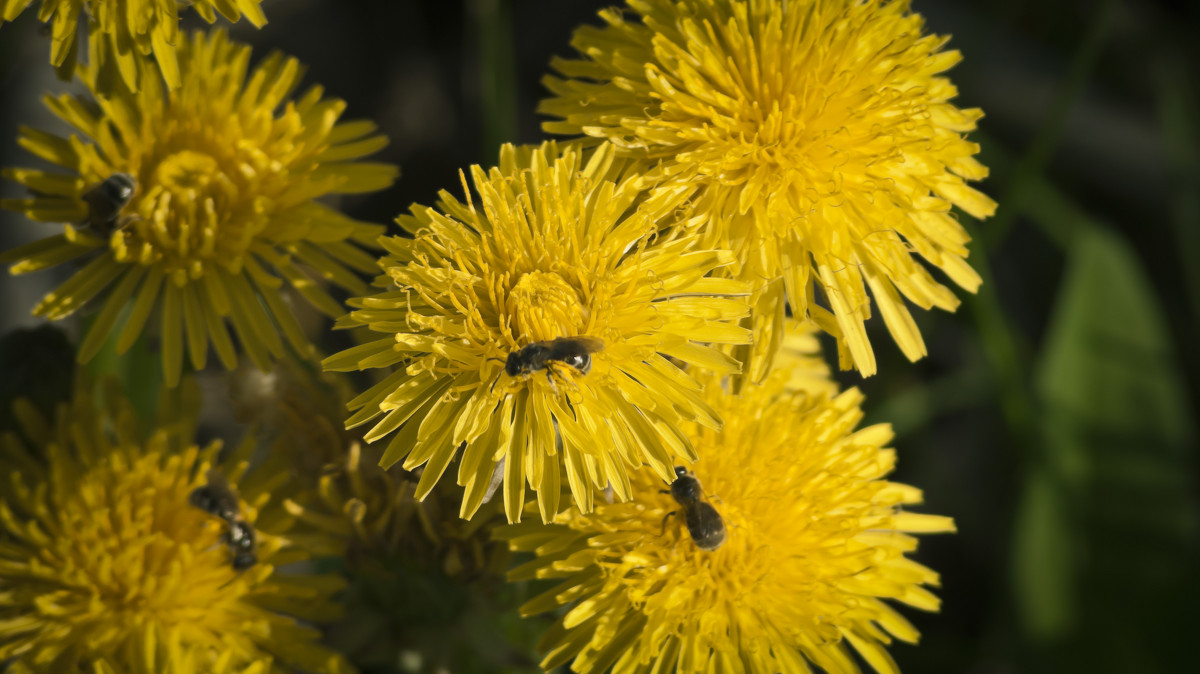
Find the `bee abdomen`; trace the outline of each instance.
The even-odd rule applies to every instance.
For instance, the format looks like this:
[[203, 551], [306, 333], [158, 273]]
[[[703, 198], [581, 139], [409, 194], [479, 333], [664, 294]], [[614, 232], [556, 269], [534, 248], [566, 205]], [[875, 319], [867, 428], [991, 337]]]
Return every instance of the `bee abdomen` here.
[[725, 526], [722, 518], [713, 506], [706, 502], [700, 501], [688, 508], [685, 517], [688, 530], [696, 546], [702, 550], [709, 551], [717, 549], [724, 543], [726, 536]]

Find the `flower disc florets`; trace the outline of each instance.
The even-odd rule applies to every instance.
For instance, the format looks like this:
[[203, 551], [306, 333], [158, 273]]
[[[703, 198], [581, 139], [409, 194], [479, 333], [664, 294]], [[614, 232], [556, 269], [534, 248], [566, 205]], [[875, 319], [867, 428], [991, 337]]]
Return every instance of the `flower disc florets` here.
[[[294, 535], [280, 507], [281, 478], [245, 473], [252, 444], [244, 444], [223, 463], [216, 462], [220, 446], [175, 448], [189, 441], [194, 419], [172, 419], [144, 440], [134, 440], [127, 402], [121, 414], [111, 416], [94, 408], [89, 398], [82, 395], [54, 427], [24, 408], [25, 437], [45, 436], [46, 445], [27, 452], [11, 433], [0, 439], [0, 463], [7, 468], [0, 496], [0, 658], [12, 673], [45, 672], [215, 673], [312, 671], [332, 674], [349, 671], [343, 658], [316, 643], [320, 633], [297, 622], [327, 620], [337, 615], [331, 597], [343, 584], [338, 578], [280, 573], [275, 567], [308, 559], [328, 544], [318, 537]], [[230, 523], [191, 504], [191, 491], [208, 483], [209, 468], [216, 468], [230, 484], [240, 520], [255, 531], [254, 564], [238, 570], [228, 540]]]
[[777, 370], [762, 386], [746, 385], [738, 396], [723, 391], [716, 377], [705, 378], [707, 399], [727, 421], [723, 430], [691, 428], [700, 459], [693, 467], [706, 498], [725, 523], [725, 541], [713, 551], [701, 550], [690, 535], [684, 511], [656, 475], [644, 470], [633, 476], [636, 498], [629, 503], [599, 504], [590, 515], [567, 509], [552, 525], [521, 524], [497, 531], [516, 550], [536, 553], [537, 558], [510, 573], [511, 579], [563, 579], [560, 583], [521, 608], [526, 616], [568, 605], [566, 613], [542, 640], [547, 670], [569, 662], [576, 672], [738, 671], [766, 674], [809, 671], [808, 662], [826, 672], [858, 672], [850, 646], [879, 672], [896, 671], [884, 646], [894, 638], [915, 642], [919, 633], [884, 600], [936, 611], [939, 602], [923, 585], [937, 585], [938, 574], [904, 557], [917, 546], [910, 533], [954, 530], [949, 518], [903, 512], [902, 506], [920, 502], [920, 490], [882, 479], [894, 467], [894, 450], [880, 448], [892, 438], [890, 428], [880, 425], [859, 430], [861, 393], [852, 389], [832, 399], [806, 391], [789, 391], [788, 375]]
[[[343, 310], [297, 262], [352, 292], [365, 292], [366, 284], [355, 274], [374, 270], [374, 260], [357, 245], [372, 245], [383, 227], [355, 221], [313, 200], [327, 194], [373, 191], [388, 186], [396, 176], [396, 167], [354, 162], [387, 144], [368, 122], [336, 123], [346, 104], [324, 99], [318, 86], [296, 101], [288, 100], [302, 73], [299, 62], [276, 53], [248, 73], [250, 47], [232, 43], [220, 31], [211, 36], [197, 32], [179, 51], [185, 83], [177, 90], [166, 91], [157, 77], [146, 77], [140, 94], [122, 87], [111, 97], [49, 96], [45, 102], [52, 112], [92, 140], [66, 139], [25, 127], [18, 142], [31, 153], [68, 170], [68, 174], [29, 169], [6, 169], [3, 175], [28, 187], [37, 196], [0, 203], [40, 221], [71, 222], [64, 233], [6, 252], [0, 259], [14, 262], [12, 273], [30, 272], [86, 256], [89, 262], [37, 306], [34, 313], [59, 320], [105, 291], [104, 306], [79, 350], [81, 361], [94, 356], [111, 332], [120, 329], [117, 350], [122, 353], [137, 339], [154, 309], [160, 322], [164, 370], [169, 383], [177, 382], [182, 370], [185, 337], [192, 366], [203, 369], [210, 342], [226, 368], [236, 367], [237, 355], [225, 323], [230, 320], [242, 348], [262, 370], [283, 352], [284, 341], [306, 356], [310, 346], [282, 292], [285, 281], [319, 310], [336, 317]], [[96, 221], [95, 192], [114, 174], [128, 174], [137, 186], [112, 222]], [[80, 79], [94, 93], [98, 71], [81, 67]]]
[[[729, 373], [737, 363], [709, 344], [745, 343], [750, 335], [735, 323], [747, 313], [744, 283], [707, 276], [731, 260], [728, 253], [699, 248], [683, 214], [692, 189], [682, 186], [646, 198], [645, 179], [632, 164], [615, 160], [612, 145], [600, 145], [585, 163], [579, 149], [548, 144], [532, 148], [503, 147], [499, 167], [470, 169], [476, 194], [463, 203], [443, 191], [438, 210], [419, 206], [398, 221], [415, 238], [385, 237], [383, 293], [350, 301], [355, 310], [339, 324], [344, 327], [363, 325], [388, 336], [327, 359], [326, 368], [344, 370], [398, 366], [395, 372], [351, 402], [350, 427], [384, 416], [365, 436], [369, 443], [400, 429], [382, 457], [385, 467], [403, 458], [406, 470], [425, 464], [417, 495], [422, 499], [463, 448], [457, 479], [467, 489], [461, 513], [470, 517], [484, 499], [493, 475], [503, 475], [506, 512], [511, 520], [520, 517], [526, 481], [536, 490], [545, 520], [556, 514], [563, 468], [578, 506], [590, 511], [593, 489], [611, 488], [621, 500], [631, 497], [628, 468], [648, 463], [665, 478], [675, 463], [693, 461], [695, 454], [677, 426], [687, 420], [719, 427], [719, 421], [679, 361]], [[507, 371], [509, 356], [536, 344], [565, 339], [587, 352], [590, 368], [568, 357], [517, 360], [537, 366]]]
[[973, 158], [979, 147], [962, 137], [982, 115], [978, 109], [960, 110], [949, 101], [957, 91], [941, 74], [961, 58], [957, 51], [940, 51], [947, 39], [922, 33], [922, 17], [908, 12], [908, 2], [828, 0], [679, 2], [672, 0], [629, 0], [636, 22], [615, 9], [601, 12], [607, 27], [579, 29], [572, 43], [587, 60], [556, 60], [552, 66], [566, 78], [546, 78], [553, 95], [540, 109], [562, 120], [545, 123], [547, 131], [606, 139], [633, 156], [659, 161], [670, 182], [700, 185], [698, 212], [709, 216], [707, 245], [734, 251], [737, 277], [756, 283], [756, 346], [773, 352], [781, 337], [786, 298], [796, 316], [808, 317], [838, 338], [843, 363], [870, 375], [876, 363], [862, 323], [871, 315], [868, 287], [898, 345], [912, 360], [925, 355], [925, 345], [902, 297], [924, 308], [954, 309], [959, 301], [912, 256], [918, 254], [960, 286], [974, 292], [980, 279], [965, 261], [968, 236], [949, 212], [952, 204], [978, 218], [992, 214], [995, 203], [963, 182], [985, 177], [987, 169]]

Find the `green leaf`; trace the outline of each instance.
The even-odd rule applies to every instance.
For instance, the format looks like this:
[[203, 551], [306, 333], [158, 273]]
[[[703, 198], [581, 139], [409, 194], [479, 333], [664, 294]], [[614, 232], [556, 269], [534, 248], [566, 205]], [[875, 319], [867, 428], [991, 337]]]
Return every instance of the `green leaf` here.
[[1196, 557], [1197, 508], [1194, 493], [1191, 410], [1159, 303], [1139, 262], [1123, 240], [1099, 227], [1079, 228], [1068, 254], [1068, 265], [1033, 386], [1039, 407], [1039, 451], [1028, 468], [1023, 499], [1018, 511], [1013, 566], [1019, 616], [1028, 638], [1059, 653], [1073, 652], [1071, 665], [1081, 671], [1150, 671], [1154, 662], [1183, 643], [1170, 635], [1184, 624], [1173, 622], [1162, 608], [1196, 592], [1195, 573], [1188, 560]]

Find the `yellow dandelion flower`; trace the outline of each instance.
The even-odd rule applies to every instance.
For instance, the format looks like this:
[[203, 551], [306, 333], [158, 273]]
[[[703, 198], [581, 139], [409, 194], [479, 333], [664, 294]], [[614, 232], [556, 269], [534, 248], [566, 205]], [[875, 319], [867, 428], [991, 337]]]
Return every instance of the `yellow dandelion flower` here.
[[692, 190], [685, 185], [647, 197], [638, 167], [616, 160], [610, 145], [600, 145], [585, 163], [579, 148], [549, 143], [528, 149], [505, 145], [496, 169], [470, 168], [479, 203], [469, 193], [465, 204], [443, 191], [438, 209], [418, 206], [397, 221], [416, 238], [384, 238], [383, 293], [350, 301], [355, 310], [339, 323], [340, 327], [366, 326], [387, 336], [326, 359], [326, 368], [341, 371], [398, 366], [390, 375], [352, 401], [348, 428], [382, 417], [364, 437], [370, 443], [400, 429], [382, 456], [385, 467], [404, 459], [404, 469], [425, 465], [416, 496], [422, 500], [463, 448], [457, 481], [467, 489], [460, 513], [469, 518], [483, 501], [494, 473], [502, 474], [505, 510], [511, 521], [520, 518], [526, 481], [536, 492], [544, 520], [557, 513], [562, 465], [576, 503], [590, 511], [594, 489], [611, 488], [621, 500], [631, 496], [628, 468], [647, 464], [664, 477], [675, 463], [693, 461], [696, 454], [676, 427], [692, 419], [716, 427], [720, 423], [693, 380], [671, 359], [729, 373], [737, 363], [709, 344], [745, 343], [750, 335], [736, 322], [747, 313], [744, 284], [707, 275], [732, 260], [727, 252], [698, 248], [682, 213]]
[[829, 366], [821, 355], [820, 344], [816, 336], [817, 328], [810, 322], [800, 322], [789, 319], [785, 324], [785, 334], [778, 356], [775, 360], [775, 367], [787, 375], [786, 390], [794, 392], [802, 392], [814, 396], [835, 397], [838, 392], [838, 384], [832, 380]]
[[[785, 321], [782, 341], [776, 354], [769, 355], [773, 369], [786, 373], [788, 378], [786, 387], [788, 391], [833, 397], [838, 393], [839, 386], [831, 377], [830, 367], [823, 357], [820, 343], [817, 337], [819, 328], [810, 321], [801, 321], [789, 318]], [[754, 344], [734, 347], [730, 351], [734, 358], [748, 363], [747, 370], [754, 371], [767, 368], [762, 361], [768, 359], [768, 355], [760, 351], [755, 353]], [[746, 384], [745, 378], [737, 378], [730, 383], [736, 391]]]
[[925, 345], [904, 301], [954, 311], [959, 300], [914, 257], [914, 252], [971, 293], [981, 281], [965, 260], [969, 238], [950, 212], [951, 204], [980, 219], [993, 213], [996, 203], [963, 182], [985, 178], [987, 169], [973, 157], [979, 147], [963, 138], [983, 114], [977, 109], [960, 110], [950, 102], [957, 90], [942, 74], [961, 59], [958, 51], [943, 51], [947, 38], [922, 33], [923, 21], [904, 0], [705, 1], [628, 0], [639, 21], [628, 21], [619, 9], [600, 12], [607, 26], [580, 28], [572, 43], [587, 59], [554, 61], [553, 67], [565, 77], [545, 80], [554, 95], [540, 109], [561, 119], [544, 124], [549, 132], [605, 138], [632, 155], [658, 161], [675, 182], [701, 185], [711, 245], [735, 252], [738, 277], [757, 282], [755, 330], [757, 347], [770, 355], [780, 342], [786, 298], [796, 316], [810, 318], [838, 339], [842, 365], [870, 376], [877, 367], [863, 324], [871, 314], [868, 286], [896, 342], [911, 360], [925, 355]]
[[853, 650], [879, 672], [897, 671], [885, 647], [894, 638], [914, 643], [919, 633], [888, 602], [934, 611], [940, 603], [925, 586], [938, 584], [937, 574], [904, 556], [917, 546], [911, 534], [954, 531], [950, 518], [904, 512], [903, 506], [920, 502], [920, 490], [882, 479], [894, 468], [894, 450], [881, 448], [892, 438], [888, 425], [859, 429], [861, 394], [853, 388], [833, 398], [787, 390], [788, 373], [777, 371], [761, 385], [746, 385], [739, 396], [724, 392], [716, 378], [707, 378], [706, 396], [727, 421], [723, 430], [693, 428], [700, 459], [693, 467], [703, 494], [696, 502], [708, 504], [723, 524], [725, 537], [713, 536], [712, 516], [701, 515], [699, 538], [692, 538], [689, 508], [658, 490], [666, 487], [655, 474], [643, 470], [634, 476], [636, 499], [628, 503], [599, 504], [591, 515], [568, 509], [551, 525], [520, 524], [497, 531], [516, 550], [534, 552], [538, 557], [510, 572], [511, 579], [561, 579], [561, 583], [521, 607], [526, 616], [569, 606], [540, 644], [548, 652], [541, 665], [547, 669], [569, 662], [576, 672], [744, 671], [766, 674], [809, 671], [858, 672]]
[[[218, 464], [219, 444], [176, 451], [179, 430], [192, 428], [189, 420], [157, 429], [145, 440], [135, 441], [127, 402], [99, 410], [89, 396], [81, 394], [59, 420], [67, 428], [53, 428], [25, 405], [17, 410], [29, 448], [8, 433], [0, 444], [6, 487], [0, 494], [0, 656], [13, 672], [226, 672], [351, 671], [342, 657], [316, 643], [320, 633], [299, 621], [322, 621], [337, 617], [331, 597], [344, 583], [333, 577], [279, 573], [276, 566], [309, 559], [319, 547], [289, 531], [291, 521], [277, 505], [282, 479], [264, 471], [246, 472], [252, 444], [247, 443]], [[217, 468], [234, 487], [238, 519], [254, 530], [254, 563], [235, 568], [231, 524], [190, 504], [193, 490], [208, 484], [209, 468]]]
[[[366, 192], [385, 188], [397, 177], [396, 167], [355, 161], [387, 144], [370, 122], [337, 123], [346, 104], [323, 97], [319, 86], [293, 101], [290, 96], [302, 73], [298, 61], [275, 53], [250, 71], [248, 46], [232, 43], [219, 31], [211, 36], [196, 32], [179, 50], [184, 85], [170, 92], [149, 77], [139, 94], [124, 89], [110, 98], [67, 95], [45, 98], [50, 110], [91, 140], [67, 139], [24, 127], [18, 142], [31, 153], [70, 171], [66, 173], [29, 169], [6, 169], [2, 175], [31, 189], [34, 197], [0, 201], [0, 205], [39, 221], [84, 223], [1, 255], [17, 275], [83, 258], [87, 262], [36, 307], [34, 313], [54, 320], [66, 317], [103, 292], [103, 306], [80, 348], [80, 361], [92, 358], [110, 334], [117, 333], [118, 353], [132, 346], [155, 311], [161, 332], [164, 373], [171, 386], [178, 382], [183, 366], [185, 341], [193, 368], [204, 368], [210, 342], [225, 368], [234, 369], [239, 358], [226, 324], [231, 323], [242, 349], [261, 370], [284, 352], [284, 341], [299, 353], [308, 354], [310, 346], [288, 303], [287, 285], [325, 314], [338, 316], [344, 310], [318, 283], [314, 275], [357, 294], [367, 290], [359, 274], [376, 270], [373, 257], [357, 246], [372, 246], [383, 227], [353, 220], [314, 200], [326, 194]], [[80, 68], [81, 82], [94, 92], [96, 69]]]
[[[42, 0], [38, 12], [38, 20], [51, 24], [51, 61], [63, 79], [69, 80], [74, 72], [79, 51], [78, 26], [82, 12], [89, 37], [90, 63], [105, 70], [103, 91], [110, 91], [110, 85], [118, 75], [130, 89], [137, 91], [147, 72], [138, 62], [153, 53], [159, 68], [149, 72], [160, 72], [170, 88], [180, 87], [181, 73], [176, 51], [179, 40], [179, 10], [190, 5], [209, 23], [214, 23], [218, 12], [229, 21], [236, 22], [244, 15], [256, 28], [265, 25], [266, 19], [260, 6], [262, 0], [190, 0], [186, 2], [143, 0]], [[0, 0], [0, 27], [6, 21], [14, 21], [34, 0]]]

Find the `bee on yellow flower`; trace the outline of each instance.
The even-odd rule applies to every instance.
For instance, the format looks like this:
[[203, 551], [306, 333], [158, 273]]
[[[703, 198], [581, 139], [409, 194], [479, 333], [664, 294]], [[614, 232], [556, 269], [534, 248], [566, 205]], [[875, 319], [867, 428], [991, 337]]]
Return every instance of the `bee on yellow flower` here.
[[485, 499], [494, 474], [502, 479], [505, 510], [511, 521], [521, 517], [526, 483], [536, 491], [544, 520], [557, 514], [563, 474], [574, 500], [585, 511], [590, 510], [594, 492], [610, 488], [618, 499], [631, 498], [630, 470], [647, 463], [665, 479], [679, 462], [690, 463], [696, 455], [678, 425], [693, 420], [716, 428], [720, 422], [681, 363], [730, 374], [739, 364], [714, 345], [749, 342], [749, 332], [737, 324], [748, 313], [743, 282], [711, 276], [712, 271], [733, 262], [728, 252], [700, 247], [687, 215], [692, 189], [682, 186], [648, 195], [643, 167], [616, 158], [612, 145], [601, 145], [586, 157], [578, 147], [548, 143], [535, 147], [504, 146], [497, 168], [471, 167], [465, 203], [443, 191], [438, 209], [418, 206], [397, 221], [413, 238], [386, 237], [379, 294], [351, 299], [352, 311], [338, 326], [367, 327], [382, 337], [326, 359], [325, 368], [342, 371], [390, 368], [389, 375], [353, 400], [347, 426], [375, 423], [364, 437], [370, 443], [395, 433], [381, 459], [385, 467], [402, 460], [405, 469], [425, 466], [415, 495], [423, 499], [458, 456], [458, 482], [467, 488], [461, 513], [469, 518]]
[[[320, 632], [304, 623], [327, 621], [339, 615], [331, 597], [345, 584], [337, 577], [280, 571], [277, 567], [329, 554], [336, 549], [326, 537], [294, 530], [280, 503], [288, 493], [286, 473], [248, 468], [253, 443], [247, 441], [219, 461], [220, 443], [201, 448], [191, 443], [196, 411], [173, 405], [148, 434], [115, 387], [107, 388], [103, 406], [82, 383], [70, 405], [63, 405], [53, 421], [43, 418], [26, 403], [16, 405], [21, 432], [0, 436], [0, 464], [6, 468], [6, 488], [0, 491], [0, 658], [11, 672], [271, 672], [307, 671], [337, 674], [351, 670], [342, 656], [318, 644]], [[197, 505], [196, 495], [209, 487], [214, 473], [229, 481], [227, 508], [237, 517], [214, 517]], [[255, 564], [241, 564], [231, 546], [234, 520], [255, 533]]]
[[[5, 169], [2, 176], [26, 186], [35, 196], [0, 201], [0, 207], [22, 212], [35, 221], [67, 222], [64, 232], [0, 254], [18, 275], [78, 260], [85, 263], [33, 310], [36, 315], [61, 320], [97, 298], [101, 308], [79, 350], [80, 361], [88, 361], [115, 332], [118, 353], [126, 351], [152, 322], [160, 332], [164, 377], [174, 386], [183, 372], [185, 348], [193, 369], [205, 368], [210, 343], [224, 367], [232, 370], [239, 362], [230, 324], [241, 350], [263, 371], [284, 352], [285, 344], [306, 357], [312, 346], [293, 313], [287, 289], [331, 317], [342, 314], [341, 305], [318, 283], [321, 279], [357, 294], [368, 288], [359, 275], [375, 270], [374, 257], [362, 249], [373, 246], [383, 226], [356, 221], [315, 200], [323, 195], [368, 192], [388, 187], [398, 175], [394, 166], [356, 161], [387, 144], [370, 121], [339, 122], [345, 103], [324, 97], [320, 86], [293, 100], [292, 93], [301, 76], [300, 62], [276, 53], [251, 70], [249, 46], [235, 44], [221, 32], [193, 34], [179, 49], [184, 82], [177, 90], [166, 89], [158, 77], [145, 77], [139, 93], [122, 86], [110, 97], [67, 94], [45, 98], [47, 108], [83, 135], [64, 138], [28, 127], [21, 129], [20, 146], [65, 170]], [[90, 92], [97, 94], [98, 69], [81, 66], [77, 75]], [[143, 59], [136, 66], [144, 71], [153, 66]]]
[[830, 398], [823, 386], [797, 388], [787, 373], [778, 369], [760, 385], [748, 384], [735, 396], [714, 376], [701, 377], [706, 399], [726, 421], [723, 430], [687, 426], [700, 458], [668, 487], [655, 472], [643, 470], [632, 475], [635, 498], [627, 503], [598, 504], [590, 514], [569, 508], [548, 525], [527, 522], [496, 530], [515, 550], [535, 554], [535, 558], [510, 572], [510, 580], [547, 579], [559, 582], [521, 608], [523, 615], [566, 609], [540, 642], [547, 671], [568, 663], [574, 672], [702, 672], [735, 671], [763, 674], [812, 671], [858, 673], [855, 652], [879, 672], [898, 671], [885, 646], [895, 639], [915, 643], [919, 633], [891, 604], [937, 611], [940, 602], [926, 587], [938, 585], [938, 574], [905, 557], [917, 546], [912, 534], [954, 531], [950, 518], [906, 512], [906, 507], [921, 502], [920, 490], [884, 479], [896, 463], [889, 426], [859, 428], [862, 396], [855, 388]]

